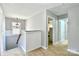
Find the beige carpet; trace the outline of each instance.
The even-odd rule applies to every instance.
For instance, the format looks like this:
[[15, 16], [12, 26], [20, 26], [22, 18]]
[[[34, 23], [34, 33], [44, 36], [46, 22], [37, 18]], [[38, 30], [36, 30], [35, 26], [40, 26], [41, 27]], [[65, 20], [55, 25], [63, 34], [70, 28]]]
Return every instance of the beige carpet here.
[[24, 55], [23, 51], [19, 48], [15, 48], [4, 52], [2, 55], [3, 56], [24, 56]]

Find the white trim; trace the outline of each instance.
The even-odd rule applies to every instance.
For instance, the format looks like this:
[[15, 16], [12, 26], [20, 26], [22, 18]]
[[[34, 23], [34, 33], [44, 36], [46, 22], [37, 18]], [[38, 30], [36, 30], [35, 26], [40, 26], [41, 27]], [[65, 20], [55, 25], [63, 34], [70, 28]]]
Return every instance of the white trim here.
[[21, 46], [18, 48], [21, 48], [24, 53], [25, 54], [26, 54], [26, 50]]
[[[47, 31], [47, 42], [46, 43], [48, 49], [48, 18], [51, 18], [53, 22], [54, 23], [53, 19], [54, 21], [55, 19], [56, 18], [48, 15], [46, 17], [47, 26], [46, 24], [47, 29], [46, 27]], [[53, 35], [55, 34], [53, 29]], [[54, 36], [53, 37], [54, 40]], [[53, 25], [53, 24], [52, 23], [52, 25]], [[54, 42], [54, 41], [53, 40], [53, 42]], [[53, 44], [52, 43], [52, 45], [53, 45]]]
[[79, 55], [79, 52], [78, 52], [75, 50], [68, 49], [66, 50], [72, 53], [77, 54]]
[[[25, 52], [27, 53], [33, 50], [36, 50], [34, 49], [30, 49], [29, 51], [29, 49]], [[43, 46], [40, 48], [46, 49], [48, 48]], [[36, 49], [37, 49], [37, 48], [36, 47]]]
[[48, 49], [48, 47], [46, 47], [42, 46], [43, 49]]
[[39, 47], [34, 48], [30, 49], [27, 49], [26, 52], [29, 52], [36, 49], [41, 48], [41, 46]]

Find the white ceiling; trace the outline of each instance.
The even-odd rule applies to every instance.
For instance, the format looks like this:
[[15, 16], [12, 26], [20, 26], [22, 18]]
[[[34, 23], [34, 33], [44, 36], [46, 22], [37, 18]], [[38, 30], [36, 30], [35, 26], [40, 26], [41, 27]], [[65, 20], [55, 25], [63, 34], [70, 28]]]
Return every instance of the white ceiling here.
[[56, 15], [60, 16], [59, 15], [67, 14], [69, 9], [69, 8], [74, 7], [78, 5], [79, 5], [78, 3], [69, 3], [71, 4], [67, 3], [65, 3], [61, 5], [53, 8], [50, 8], [49, 10]]
[[24, 18], [28, 18], [34, 14], [44, 9], [47, 9], [52, 7], [52, 8], [63, 4], [61, 3], [4, 3], [3, 5], [2, 3], [4, 11], [5, 15], [5, 16], [12, 17], [17, 17]]

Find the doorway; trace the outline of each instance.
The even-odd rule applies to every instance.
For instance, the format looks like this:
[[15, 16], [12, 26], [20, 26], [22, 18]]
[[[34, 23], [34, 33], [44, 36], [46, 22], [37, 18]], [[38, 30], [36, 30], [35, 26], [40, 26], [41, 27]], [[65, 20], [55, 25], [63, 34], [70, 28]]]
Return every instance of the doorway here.
[[49, 17], [48, 18], [48, 46], [53, 45], [53, 25], [52, 22], [53, 24], [53, 19]]
[[64, 18], [62, 19], [59, 20], [59, 25], [60, 29], [59, 27], [60, 33], [59, 37], [60, 36], [59, 42], [62, 44], [68, 45], [67, 34], [67, 26], [68, 18]]

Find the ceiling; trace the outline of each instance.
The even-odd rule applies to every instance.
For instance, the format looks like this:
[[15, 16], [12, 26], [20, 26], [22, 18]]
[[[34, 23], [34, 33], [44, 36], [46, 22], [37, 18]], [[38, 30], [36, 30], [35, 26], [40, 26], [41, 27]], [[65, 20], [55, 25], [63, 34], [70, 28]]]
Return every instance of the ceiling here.
[[65, 3], [61, 5], [53, 8], [47, 9], [56, 15], [59, 16], [60, 15], [67, 14], [69, 9], [69, 8], [74, 7], [78, 5], [79, 5], [78, 3]]
[[[2, 4], [3, 6], [5, 16], [9, 17], [13, 17], [24, 18], [26, 19], [38, 12], [42, 10], [51, 8], [56, 7], [60, 5], [62, 5], [62, 3], [4, 3]], [[53, 10], [51, 9], [50, 9], [51, 11]]]

